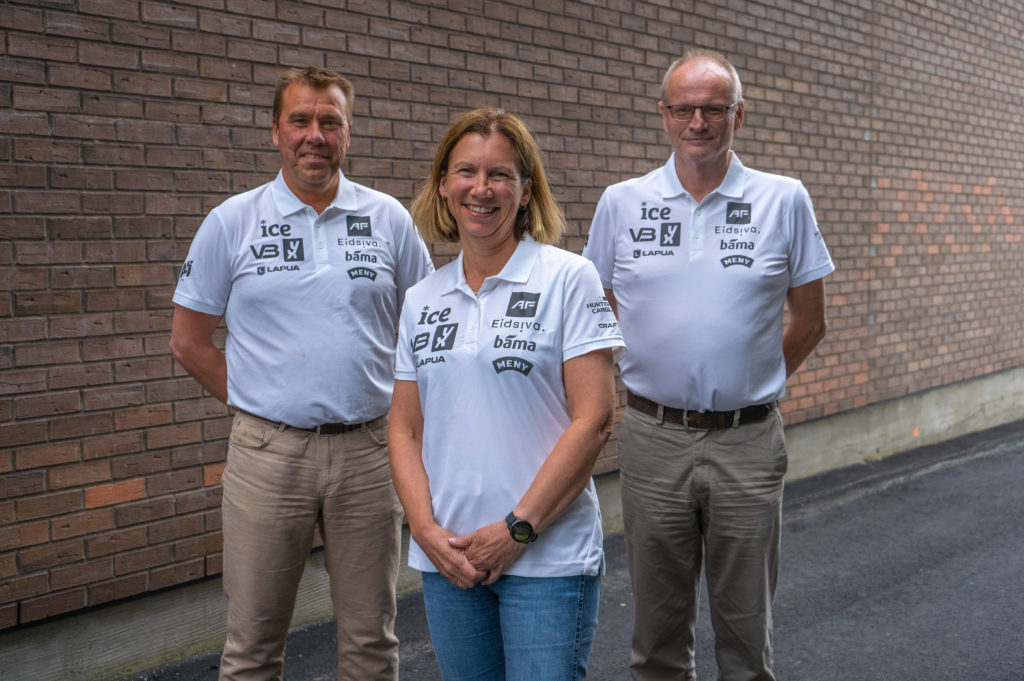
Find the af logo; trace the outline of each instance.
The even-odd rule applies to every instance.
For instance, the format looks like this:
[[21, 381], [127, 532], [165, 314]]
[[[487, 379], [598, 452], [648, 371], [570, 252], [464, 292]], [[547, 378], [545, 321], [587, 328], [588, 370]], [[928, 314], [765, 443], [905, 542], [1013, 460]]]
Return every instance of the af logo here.
[[727, 202], [727, 209], [726, 224], [749, 224], [751, 220], [751, 203]]
[[179, 279], [187, 278], [190, 277], [193, 261], [194, 260], [186, 260], [183, 264], [180, 270], [179, 275]]
[[512, 292], [506, 313], [506, 316], [513, 317], [535, 317], [537, 312], [538, 304], [540, 293], [520, 292]]
[[347, 232], [349, 237], [370, 237], [372, 234], [370, 216], [347, 216]]

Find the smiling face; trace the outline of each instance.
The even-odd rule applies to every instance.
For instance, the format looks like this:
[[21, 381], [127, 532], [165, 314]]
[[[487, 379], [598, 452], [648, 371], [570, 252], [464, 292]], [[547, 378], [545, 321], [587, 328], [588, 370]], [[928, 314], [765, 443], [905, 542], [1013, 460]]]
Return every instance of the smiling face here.
[[519, 157], [513, 144], [503, 134], [495, 133], [485, 136], [478, 133], [469, 133], [462, 137], [451, 150], [446, 171], [441, 177], [439, 191], [458, 227], [460, 241], [465, 249], [469, 244], [496, 247], [510, 240], [514, 241], [514, 227], [518, 210], [529, 203], [531, 195], [531, 180], [523, 180], [519, 167]]
[[320, 210], [333, 199], [337, 190], [340, 167], [349, 146], [351, 129], [345, 96], [336, 84], [323, 89], [316, 89], [301, 81], [290, 84], [283, 94], [280, 117], [273, 123], [273, 143], [280, 151], [283, 176], [290, 189], [304, 202]]
[[697, 111], [691, 120], [683, 122], [673, 119], [666, 106], [690, 105], [695, 106], [717, 105], [728, 106], [735, 102], [734, 88], [729, 72], [722, 66], [708, 59], [697, 58], [683, 63], [671, 74], [665, 85], [664, 99], [659, 104], [665, 131], [679, 160], [701, 166], [727, 166], [735, 132], [741, 127], [743, 119], [743, 104], [742, 99], [721, 121], [709, 122], [704, 119], [703, 112]]

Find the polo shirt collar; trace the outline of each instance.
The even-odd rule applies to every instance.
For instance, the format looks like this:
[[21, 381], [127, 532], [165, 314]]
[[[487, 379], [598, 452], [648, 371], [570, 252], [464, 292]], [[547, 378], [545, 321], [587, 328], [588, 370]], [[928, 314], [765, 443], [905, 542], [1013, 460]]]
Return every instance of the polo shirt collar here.
[[[273, 196], [280, 215], [285, 216], [300, 212], [307, 207], [289, 188], [283, 177], [283, 171], [279, 171], [273, 183]], [[347, 179], [339, 169], [339, 182], [337, 192], [332, 202], [328, 205], [328, 209], [332, 207], [342, 211], [355, 211], [358, 207], [355, 184]]]
[[[712, 192], [729, 197], [741, 197], [743, 193], [743, 181], [745, 168], [735, 151], [731, 151], [731, 157], [727, 173], [721, 184]], [[675, 169], [674, 156], [674, 151], [662, 169], [662, 195], [664, 199], [671, 199], [685, 194], [689, 195], [681, 184]]]
[[[514, 283], [524, 283], [528, 281], [540, 249], [540, 245], [527, 233], [518, 244], [512, 255], [498, 274], [488, 278], [488, 282], [499, 280]], [[441, 289], [447, 294], [459, 289], [471, 296], [475, 296], [466, 280], [464, 266], [464, 252], [460, 251], [459, 255], [445, 274], [446, 278]], [[493, 288], [494, 284], [485, 283], [488, 289]]]

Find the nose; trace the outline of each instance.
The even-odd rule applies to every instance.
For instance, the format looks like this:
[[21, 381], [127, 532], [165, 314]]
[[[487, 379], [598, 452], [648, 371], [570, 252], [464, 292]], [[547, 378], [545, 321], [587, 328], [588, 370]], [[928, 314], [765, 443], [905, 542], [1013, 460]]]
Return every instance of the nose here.
[[317, 144], [324, 143], [325, 137], [318, 122], [314, 121], [310, 125], [307, 136], [310, 143]]
[[490, 184], [488, 175], [484, 172], [475, 173], [472, 191], [476, 195], [488, 193], [490, 190]]

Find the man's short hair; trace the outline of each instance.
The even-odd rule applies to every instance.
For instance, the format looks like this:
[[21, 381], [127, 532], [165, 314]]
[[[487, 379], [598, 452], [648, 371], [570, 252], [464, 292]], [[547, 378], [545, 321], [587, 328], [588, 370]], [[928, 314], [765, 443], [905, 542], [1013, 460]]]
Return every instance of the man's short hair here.
[[302, 69], [297, 68], [286, 71], [279, 80], [276, 87], [273, 106], [273, 122], [278, 123], [281, 112], [284, 91], [291, 85], [295, 83], [303, 83], [316, 90], [323, 90], [335, 85], [339, 87], [344, 95], [346, 102], [346, 117], [348, 124], [352, 122], [354, 95], [354, 89], [350, 81], [336, 72], [316, 67], [307, 67]]
[[691, 61], [698, 60], [706, 60], [714, 62], [726, 70], [729, 74], [733, 83], [732, 95], [734, 103], [742, 101], [742, 85], [738, 73], [733, 65], [721, 52], [705, 48], [687, 48], [682, 56], [674, 61], [665, 72], [661, 84], [660, 98], [663, 103], [667, 85], [672, 73], [681, 66]]

